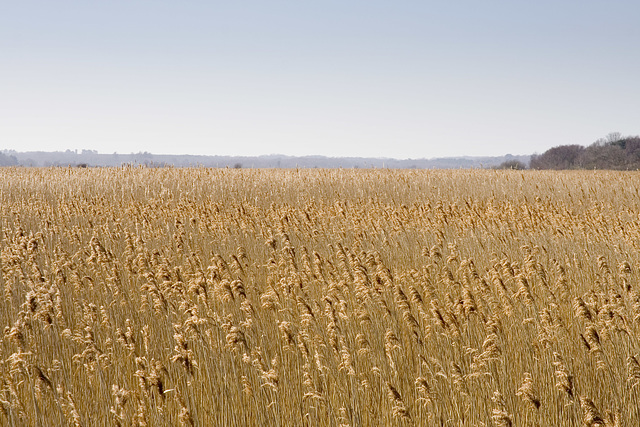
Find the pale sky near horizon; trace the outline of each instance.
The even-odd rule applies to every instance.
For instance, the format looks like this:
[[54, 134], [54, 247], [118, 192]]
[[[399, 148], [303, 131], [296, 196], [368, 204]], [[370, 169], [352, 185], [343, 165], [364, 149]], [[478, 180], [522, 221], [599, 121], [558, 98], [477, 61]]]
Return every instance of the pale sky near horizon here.
[[247, 155], [271, 154], [419, 158], [478, 155], [530, 154], [563, 144], [589, 144], [613, 131], [629, 136], [640, 134], [640, 1], [555, 0], [465, 1], [216, 1], [108, 0], [97, 1], [0, 1], [0, 150], [53, 151], [92, 149], [104, 153], [148, 152], [163, 154]]

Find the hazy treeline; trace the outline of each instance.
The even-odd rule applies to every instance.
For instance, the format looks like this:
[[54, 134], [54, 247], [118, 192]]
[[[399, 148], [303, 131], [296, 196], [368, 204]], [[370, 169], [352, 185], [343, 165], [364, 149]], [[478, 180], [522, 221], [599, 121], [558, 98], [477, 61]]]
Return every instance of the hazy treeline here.
[[18, 164], [18, 160], [15, 156], [7, 155], [1, 152], [0, 153], [0, 166], [11, 166], [16, 165]]
[[601, 138], [589, 146], [575, 145], [563, 145], [554, 147], [539, 155], [532, 155], [530, 162], [530, 169], [549, 169], [561, 170], [566, 169], [597, 169], [630, 170], [640, 169], [640, 136], [622, 136], [618, 133], [611, 133], [605, 138]]
[[528, 163], [530, 155], [517, 156], [511, 155], [492, 157], [460, 157], [404, 160], [385, 158], [307, 156], [300, 157], [280, 155], [244, 156], [218, 156], [154, 154], [147, 152], [124, 154], [103, 154], [93, 150], [71, 150], [51, 152], [21, 152], [4, 150], [0, 152], [0, 166], [19, 166], [38, 167], [61, 166], [116, 167], [126, 165], [142, 165], [154, 167], [172, 166], [177, 167], [250, 168], [384, 168], [411, 169], [445, 169], [494, 167], [504, 162], [514, 161]]

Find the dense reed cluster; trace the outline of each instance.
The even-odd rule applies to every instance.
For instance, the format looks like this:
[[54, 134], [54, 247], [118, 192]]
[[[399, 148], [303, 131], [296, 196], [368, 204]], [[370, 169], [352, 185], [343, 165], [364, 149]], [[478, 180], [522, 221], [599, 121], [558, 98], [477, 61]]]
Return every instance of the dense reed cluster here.
[[171, 169], [36, 169], [0, 168], [0, 425], [33, 425], [198, 426], [203, 425], [440, 426], [631, 426], [640, 424], [640, 198], [636, 173], [608, 172]]

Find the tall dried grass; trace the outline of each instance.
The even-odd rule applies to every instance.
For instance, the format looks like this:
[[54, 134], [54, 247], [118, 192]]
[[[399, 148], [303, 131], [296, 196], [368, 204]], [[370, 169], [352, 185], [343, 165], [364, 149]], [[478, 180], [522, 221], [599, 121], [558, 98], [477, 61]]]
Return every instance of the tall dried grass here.
[[0, 168], [0, 325], [0, 425], [338, 425], [345, 426], [390, 425], [605, 426], [639, 424], [640, 339], [640, 198], [636, 184], [638, 173], [606, 172], [321, 170], [107, 169], [32, 169]]

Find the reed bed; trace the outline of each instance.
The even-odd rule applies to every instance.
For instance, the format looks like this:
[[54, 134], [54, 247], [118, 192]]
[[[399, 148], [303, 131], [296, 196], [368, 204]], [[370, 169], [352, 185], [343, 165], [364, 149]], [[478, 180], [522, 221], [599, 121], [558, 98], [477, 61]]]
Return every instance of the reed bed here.
[[0, 425], [87, 426], [261, 425], [280, 426], [607, 426], [640, 425], [640, 254], [640, 199], [637, 172], [609, 172], [317, 170], [1, 168], [0, 171]]

